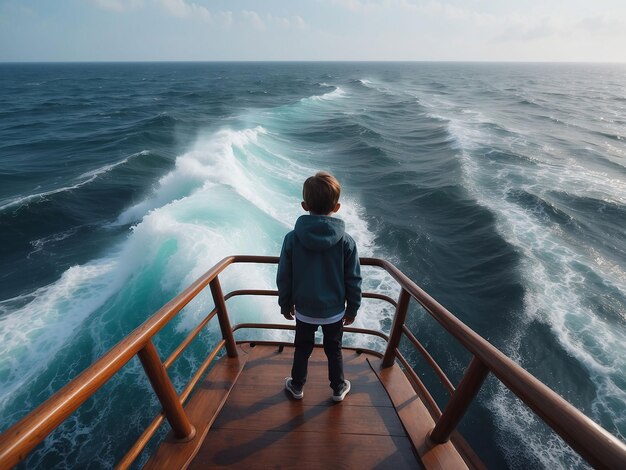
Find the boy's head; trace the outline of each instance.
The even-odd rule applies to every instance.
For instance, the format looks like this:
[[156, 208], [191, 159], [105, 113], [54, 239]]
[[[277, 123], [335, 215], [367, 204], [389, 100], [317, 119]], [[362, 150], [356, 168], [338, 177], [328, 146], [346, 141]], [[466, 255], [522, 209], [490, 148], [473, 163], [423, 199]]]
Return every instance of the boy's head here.
[[327, 215], [339, 211], [340, 205], [338, 202], [341, 190], [341, 185], [334, 176], [327, 172], [319, 172], [309, 178], [304, 182], [303, 189], [303, 199], [302, 206], [304, 210], [319, 215]]

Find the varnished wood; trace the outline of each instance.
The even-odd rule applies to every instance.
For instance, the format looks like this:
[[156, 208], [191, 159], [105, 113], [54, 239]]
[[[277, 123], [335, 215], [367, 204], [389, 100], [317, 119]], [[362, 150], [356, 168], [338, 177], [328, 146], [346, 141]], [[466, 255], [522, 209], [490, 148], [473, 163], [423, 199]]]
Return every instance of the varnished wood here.
[[186, 443], [180, 443], [171, 432], [161, 444], [157, 450], [152, 456], [144, 468], [150, 470], [160, 469], [169, 470], [185, 468], [197, 452], [204, 440], [211, 426], [242, 371], [249, 355], [240, 349], [237, 357], [233, 358], [225, 357], [218, 361], [205, 378], [185, 408], [186, 413], [190, 416], [193, 424], [197, 430], [195, 438]]
[[[274, 346], [259, 346], [247, 349], [242, 345], [243, 349], [251, 353], [252, 359], [247, 360], [246, 373], [241, 376], [231, 394], [231, 399], [250, 403], [265, 402], [282, 402], [283, 396], [284, 377], [289, 376], [293, 359], [293, 348], [286, 346], [282, 352], [278, 352], [279, 348]], [[363, 406], [391, 406], [385, 391], [381, 384], [371, 372], [366, 360], [367, 354], [360, 354], [353, 350], [343, 349], [344, 372], [354, 385], [354, 389], [351, 393], [350, 405]], [[321, 348], [315, 348], [309, 362], [309, 371], [306, 389], [308, 403], [317, 403], [330, 400], [330, 391], [326, 358]], [[259, 389], [267, 391], [259, 394]]]
[[227, 353], [229, 357], [236, 357], [237, 353], [237, 348], [230, 323], [224, 297], [218, 277], [216, 276], [209, 284], [213, 298], [215, 307], [217, 310], [217, 314], [222, 336], [226, 344]]
[[[250, 295], [259, 296], [278, 296], [278, 290], [242, 289], [232, 291], [224, 295], [225, 300], [238, 296]], [[391, 304], [394, 308], [397, 307], [397, 303], [392, 299], [386, 295], [377, 293], [363, 292], [362, 295], [363, 298], [368, 298], [381, 300]]]
[[447, 441], [456, 427], [486, 378], [489, 372], [488, 368], [477, 358], [473, 356], [469, 365], [455, 393], [446, 407], [431, 433], [430, 437], [433, 442], [439, 444]]
[[348, 434], [302, 433], [290, 433], [259, 431], [250, 431], [235, 429], [212, 429], [206, 439], [212, 445], [203, 446], [189, 466], [189, 470], [202, 470], [210, 468], [231, 468], [251, 470], [282, 469], [300, 470], [305, 469], [353, 470], [358, 469], [413, 469], [418, 467], [410, 441], [405, 437]]
[[436, 402], [422, 381], [405, 358], [400, 351], [396, 349], [396, 359], [402, 364], [406, 376], [412, 384], [415, 391], [425, 404], [433, 419], [439, 419], [442, 413]]
[[[117, 463], [116, 470], [124, 470], [130, 467], [134, 461], [141, 453], [164, 419], [164, 414], [162, 411], [148, 426], [121, 460]], [[204, 373], [219, 351], [225, 344], [224, 340], [221, 340], [200, 366], [181, 394], [179, 398], [181, 405], [184, 405], [200, 378]], [[191, 441], [195, 436], [193, 436], [185, 441]], [[175, 442], [181, 443], [180, 439]]]
[[193, 376], [181, 394], [181, 402], [184, 403], [193, 391], [196, 385], [209, 366], [210, 366], [214, 359], [222, 348], [224, 347], [226, 341], [222, 340], [218, 342], [218, 343], [205, 359]]
[[[384, 388], [377, 379], [367, 372], [353, 368], [346, 368], [345, 371], [353, 386], [350, 403], [351, 406], [392, 406], [389, 402]], [[250, 403], [265, 402], [282, 402], [282, 395], [277, 393], [259, 396], [257, 390], [260, 384], [254, 378], [247, 375], [238, 382], [231, 395], [233, 400]], [[318, 372], [312, 369], [307, 386], [307, 402], [320, 403], [330, 400], [328, 381], [326, 371]], [[289, 375], [289, 365], [278, 372], [274, 372], [269, 376], [263, 378], [268, 379], [273, 379], [273, 384], [264, 386], [280, 391], [284, 381], [284, 377]]]
[[383, 367], [380, 360], [370, 359], [372, 369], [377, 375], [385, 387], [402, 423], [420, 458], [423, 467], [427, 469], [463, 469], [468, 467], [454, 446], [449, 442], [435, 446], [431, 444], [428, 436], [435, 424], [429, 412], [424, 404], [415, 393], [407, 378], [398, 366]]
[[337, 404], [331, 400], [332, 391], [328, 381], [327, 361], [322, 348], [316, 347], [309, 361], [309, 372], [303, 400], [293, 400], [284, 389], [284, 378], [289, 375], [293, 357], [293, 346], [285, 346], [281, 353], [276, 346], [256, 345], [242, 345], [242, 349], [247, 355], [246, 365], [189, 468], [211, 468], [224, 466], [235, 468], [294, 468], [298, 465], [302, 468], [373, 468], [377, 462], [381, 465], [400, 465], [396, 468], [416, 468], [420, 463], [386, 391], [366, 360], [378, 358], [353, 351], [344, 351], [344, 370], [346, 378], [352, 382], [352, 390], [343, 402]]
[[[389, 262], [372, 258], [361, 258], [362, 266], [377, 266], [385, 270], [400, 286], [411, 297], [467, 350], [480, 360], [489, 371], [531, 409], [575, 450], [592, 465], [599, 468], [620, 468], [626, 466], [626, 444], [587, 417], [476, 333], [447, 310]], [[132, 332], [75, 379], [0, 436], [0, 468], [11, 467], [24, 459], [27, 454], [116, 373], [131, 359], [186, 305], [232, 263], [278, 263], [277, 256], [227, 256]], [[396, 339], [404, 323], [395, 316], [391, 333], [393, 345], [387, 349], [387, 359], [384, 365], [390, 367], [393, 362], [390, 357], [396, 350]], [[225, 326], [226, 308], [222, 306], [221, 327], [231, 356], [237, 353], [230, 328]], [[224, 303], [221, 290], [213, 289], [217, 303]], [[398, 312], [404, 310], [398, 305]]]
[[626, 466], [626, 444], [600, 426], [581, 412], [471, 329], [439, 303], [391, 263], [387, 261], [373, 258], [361, 258], [361, 264], [379, 266], [386, 271], [424, 307], [425, 311], [429, 314], [461, 344], [470, 352], [479, 358], [502, 383], [527, 405], [577, 452], [593, 466], [601, 468], [620, 468]]
[[398, 348], [402, 333], [401, 327], [404, 325], [406, 318], [410, 297], [409, 293], [404, 289], [402, 289], [399, 296], [392, 326], [391, 333], [386, 349], [382, 363], [384, 367], [389, 367], [394, 364], [396, 348]]
[[402, 332], [424, 358], [438, 376], [442, 384], [451, 396], [456, 389], [447, 376], [431, 355], [405, 324], [402, 327]]
[[177, 439], [183, 439], [188, 440], [193, 438], [196, 432], [183, 409], [175, 390], [160, 359], [157, 351], [152, 342], [150, 340], [139, 353], [139, 359], [162, 406], [166, 418], [170, 424]]
[[0, 468], [11, 468], [24, 459], [32, 449], [40, 443], [57, 427], [134, 357], [144, 345], [164, 327], [167, 323], [223, 270], [235, 261], [242, 262], [247, 261], [277, 263], [278, 257], [263, 257], [259, 258], [229, 256], [210, 269], [181, 293], [165, 305], [72, 381], [57, 392], [25, 417], [5, 431], [0, 437]]
[[[264, 323], [241, 323], [233, 326], [233, 331], [236, 331], [240, 329], [261, 329], [284, 330], [288, 330], [295, 331], [295, 324], [286, 324]], [[352, 327], [344, 327], [344, 333], [354, 333], [376, 336], [388, 342], [389, 338], [385, 333], [372, 330]]]
[[341, 404], [336, 404], [327, 397], [322, 401], [308, 405], [300, 401], [291, 401], [284, 391], [280, 390], [284, 402], [271, 403], [265, 402], [258, 402], [252, 405], [245, 403], [228, 400], [227, 404], [221, 412], [214, 424], [215, 428], [252, 430], [263, 431], [276, 431], [288, 433], [295, 432], [324, 432], [402, 436], [407, 436], [393, 407], [353, 406]]
[[[161, 411], [144, 430], [140, 436], [120, 461], [117, 462], [115, 466], [115, 470], [125, 470], [131, 467], [136, 458], [140, 455], [149, 441], [165, 419], [165, 415]], [[182, 441], [176, 441], [180, 443]]]
[[[354, 389], [351, 395], [349, 406], [359, 406], [392, 407], [381, 384], [376, 379], [375, 383], [370, 377], [361, 377], [355, 378], [351, 375], [351, 379]], [[285, 394], [281, 392], [280, 385], [284, 384], [284, 377], [278, 377], [279, 387], [275, 393], [260, 396], [256, 386], [251, 384], [242, 384], [238, 383], [231, 393], [231, 399], [233, 403], [238, 403], [242, 404], [247, 403], [251, 406], [271, 405], [284, 402]], [[324, 405], [331, 404], [331, 398], [329, 392], [329, 387], [325, 384], [308, 384], [306, 392], [307, 403], [324, 404]]]
[[214, 308], [188, 335], [185, 339], [170, 355], [164, 362], [164, 367], [167, 369], [175, 362], [182, 353], [197, 336], [208, 323], [217, 313], [217, 308]]

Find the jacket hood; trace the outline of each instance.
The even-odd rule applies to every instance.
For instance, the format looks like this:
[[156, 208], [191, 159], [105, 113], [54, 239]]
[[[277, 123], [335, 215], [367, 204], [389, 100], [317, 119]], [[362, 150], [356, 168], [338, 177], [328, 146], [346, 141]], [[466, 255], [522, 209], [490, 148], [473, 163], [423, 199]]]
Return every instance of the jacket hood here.
[[343, 220], [329, 216], [309, 215], [304, 215], [299, 217], [296, 222], [294, 230], [296, 236], [303, 246], [314, 251], [325, 251], [338, 243], [344, 235], [345, 231], [345, 225]]

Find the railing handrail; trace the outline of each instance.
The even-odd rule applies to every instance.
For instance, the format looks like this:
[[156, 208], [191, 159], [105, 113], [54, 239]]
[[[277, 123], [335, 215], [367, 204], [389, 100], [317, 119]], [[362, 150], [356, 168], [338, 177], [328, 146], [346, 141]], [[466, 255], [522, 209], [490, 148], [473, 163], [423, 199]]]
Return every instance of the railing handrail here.
[[[380, 267], [390, 274], [407, 294], [414, 299], [447, 331], [479, 361], [475, 367], [485, 367], [524, 402], [574, 449], [595, 466], [604, 467], [617, 466], [626, 462], [626, 445], [621, 441], [585, 415], [475, 332], [452, 314], [391, 263], [377, 258], [361, 258], [361, 265]], [[222, 305], [225, 299], [219, 288], [217, 276], [232, 263], [278, 263], [278, 257], [239, 255], [224, 258], [132, 332], [77, 377], [0, 436], [0, 463], [7, 462], [12, 466], [20, 461], [54, 429], [91, 396], [132, 358], [151, 342], [152, 338], [203, 289], [215, 280]], [[251, 293], [262, 295], [275, 295], [275, 291], [234, 291], [236, 296]], [[368, 297], [390, 301], [387, 296], [375, 294]], [[394, 320], [393, 329], [402, 328], [404, 320], [398, 326]], [[233, 345], [226, 341], [227, 349]]]
[[7, 462], [10, 467], [20, 461], [53, 430], [57, 427], [112, 377], [142, 349], [168, 322], [229, 265], [236, 262], [278, 263], [278, 257], [228, 256], [221, 260], [182, 292], [170, 301], [118, 343], [89, 367], [25, 417], [16, 423], [0, 435], [0, 463]]
[[461, 344], [476, 357], [510, 390], [526, 404], [576, 451], [595, 466], [617, 468], [617, 464], [626, 465], [626, 444], [592, 420], [470, 328], [446, 309], [390, 262], [373, 258], [364, 258], [362, 264], [379, 266], [387, 272], [442, 326]]

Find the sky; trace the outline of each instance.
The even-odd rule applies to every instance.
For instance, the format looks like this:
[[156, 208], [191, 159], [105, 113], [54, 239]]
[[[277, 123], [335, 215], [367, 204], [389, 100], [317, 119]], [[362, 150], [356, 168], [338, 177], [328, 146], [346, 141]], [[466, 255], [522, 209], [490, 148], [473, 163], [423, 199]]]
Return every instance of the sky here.
[[626, 62], [626, 0], [249, 0], [0, 0], [0, 61], [210, 61], [233, 60], [314, 60], [555, 61], [591, 62]]

